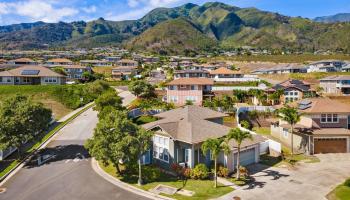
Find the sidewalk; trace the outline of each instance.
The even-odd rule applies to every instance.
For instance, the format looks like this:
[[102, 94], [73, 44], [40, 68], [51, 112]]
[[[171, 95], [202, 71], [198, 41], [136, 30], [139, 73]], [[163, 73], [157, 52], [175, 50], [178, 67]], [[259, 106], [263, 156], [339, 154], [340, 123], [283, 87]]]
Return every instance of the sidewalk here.
[[57, 122], [61, 122], [60, 123], [65, 121], [74, 115], [87, 107], [92, 105], [93, 104], [95, 103], [93, 102], [91, 102], [87, 104], [86, 105], [75, 110], [66, 115], [57, 121]]
[[136, 194], [142, 196], [146, 198], [158, 200], [174, 200], [171, 198], [167, 197], [152, 193], [138, 188], [129, 184], [123, 182], [107, 173], [100, 167], [98, 162], [94, 159], [93, 157], [91, 162], [92, 168], [96, 173], [109, 182], [123, 189]]

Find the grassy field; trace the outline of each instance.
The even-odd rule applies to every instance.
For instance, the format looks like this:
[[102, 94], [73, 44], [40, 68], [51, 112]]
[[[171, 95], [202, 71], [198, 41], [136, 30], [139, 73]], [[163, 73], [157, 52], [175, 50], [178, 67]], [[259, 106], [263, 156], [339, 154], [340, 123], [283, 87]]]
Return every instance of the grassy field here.
[[211, 58], [208, 59], [211, 61], [225, 60], [230, 61], [251, 62], [263, 62], [284, 63], [305, 63], [313, 61], [325, 60], [329, 59], [344, 60], [350, 60], [350, 55], [341, 54], [333, 55], [321, 55], [307, 54], [304, 54], [300, 55], [253, 55], [249, 56], [247, 55], [240, 56], [226, 57], [222, 56]]
[[345, 185], [346, 184], [342, 184], [338, 186], [337, 186], [331, 193], [327, 195], [327, 198], [330, 200], [349, 200], [350, 198], [350, 187]]
[[[212, 199], [217, 198], [234, 190], [230, 187], [227, 187], [220, 184], [219, 183], [217, 188], [214, 188], [213, 185], [214, 184], [212, 180], [188, 180], [183, 187], [184, 182], [173, 177], [168, 175], [162, 174], [159, 181], [145, 184], [140, 187], [142, 189], [147, 191], [155, 187], [160, 184], [171, 186], [177, 188], [181, 188], [195, 192], [195, 196], [189, 197], [177, 194], [173, 195], [168, 195], [162, 194], [162, 195], [181, 200], [197, 200]], [[117, 176], [116, 169], [111, 165], [104, 166], [101, 162], [100, 164], [101, 168], [109, 174], [121, 180], [121, 177]], [[129, 180], [122, 180], [137, 187], [136, 180], [132, 180], [128, 179]]]
[[271, 132], [270, 127], [255, 127], [254, 126], [253, 131], [259, 134], [267, 136], [271, 134]]
[[328, 76], [339, 75], [350, 75], [350, 72], [313, 72], [311, 73], [303, 73], [285, 74], [269, 74], [259, 75], [259, 77], [279, 81], [283, 81], [289, 79], [305, 80], [306, 81], [312, 84], [318, 84], [320, 79], [324, 78]]
[[1, 85], [0, 88], [0, 101], [5, 98], [12, 95], [18, 94], [27, 95], [31, 97], [34, 101], [43, 103], [46, 108], [52, 109], [54, 115], [56, 119], [58, 119], [64, 116], [70, 112], [72, 111], [72, 110], [68, 108], [56, 99], [53, 94], [54, 94], [55, 90], [56, 89], [60, 87], [65, 87], [66, 86], [58, 85], [53, 86], [33, 85], [35, 86], [30, 85], [26, 86], [26, 85], [7, 86]]
[[105, 67], [94, 67], [92, 68], [93, 72], [97, 73], [104, 74], [106, 78], [110, 78], [111, 76], [112, 68], [114, 67], [107, 66]]

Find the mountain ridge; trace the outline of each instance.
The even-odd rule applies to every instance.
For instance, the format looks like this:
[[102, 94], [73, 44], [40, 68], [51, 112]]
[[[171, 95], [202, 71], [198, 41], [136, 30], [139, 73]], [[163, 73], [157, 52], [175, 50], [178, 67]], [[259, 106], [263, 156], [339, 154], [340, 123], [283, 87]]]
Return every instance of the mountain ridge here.
[[[197, 52], [206, 51], [218, 48], [229, 49], [245, 46], [268, 49], [288, 49], [305, 51], [324, 50], [341, 50], [345, 52], [350, 52], [350, 37], [348, 33], [350, 29], [350, 23], [320, 23], [304, 18], [287, 16], [277, 13], [264, 11], [254, 8], [241, 8], [218, 2], [209, 2], [200, 6], [195, 4], [188, 3], [178, 7], [170, 8], [155, 8], [138, 20], [112, 21], [101, 18], [88, 22], [80, 21], [68, 23], [63, 22], [53, 23], [36, 22], [32, 24], [28, 23], [20, 25], [6, 26], [0, 27], [0, 48], [7, 49], [67, 48], [78, 48], [83, 47], [88, 48], [106, 46], [124, 46], [130, 49], [145, 50], [155, 52], [182, 53], [195, 50]], [[180, 37], [183, 41], [178, 40], [176, 33], [169, 31], [175, 23], [179, 30], [177, 34], [185, 33], [186, 37]], [[191, 44], [182, 49], [177, 45], [186, 41]], [[144, 45], [133, 46], [135, 40], [145, 42]], [[156, 35], [162, 35], [169, 38], [160, 38]], [[213, 48], [207, 48], [207, 44], [211, 44]], [[182, 19], [179, 21], [172, 21], [175, 19]], [[195, 33], [193, 36], [187, 33]], [[153, 37], [149, 32], [154, 33]], [[194, 42], [202, 42], [197, 44]]]

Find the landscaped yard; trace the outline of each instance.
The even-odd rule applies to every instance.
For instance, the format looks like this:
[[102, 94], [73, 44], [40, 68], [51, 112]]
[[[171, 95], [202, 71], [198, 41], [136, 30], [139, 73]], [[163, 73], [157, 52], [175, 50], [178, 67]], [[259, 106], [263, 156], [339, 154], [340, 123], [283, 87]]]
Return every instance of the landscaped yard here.
[[224, 125], [232, 128], [236, 128], [237, 126], [237, 122], [235, 117], [233, 116], [228, 116], [223, 118], [223, 123]]
[[141, 125], [152, 122], [157, 120], [157, 118], [152, 116], [141, 116], [137, 118], [136, 118], [133, 120], [135, 124], [136, 123], [137, 125]]
[[270, 127], [255, 127], [254, 126], [253, 131], [261, 135], [269, 136], [271, 134], [271, 130]]
[[[146, 183], [142, 186], [140, 188], [147, 191], [154, 188], [160, 184], [174, 187], [178, 189], [183, 189], [195, 192], [195, 195], [191, 197], [186, 196], [177, 194], [173, 195], [168, 195], [162, 194], [162, 195], [177, 199], [184, 200], [193, 200], [212, 199], [224, 195], [234, 190], [230, 187], [224, 186], [219, 183], [217, 188], [213, 188], [214, 184], [212, 180], [194, 180], [190, 179], [185, 182], [176, 178], [172, 176], [168, 175], [162, 173], [158, 181], [156, 182]], [[101, 168], [113, 176], [135, 186], [136, 187], [140, 187], [136, 185], [137, 177], [129, 178], [123, 178], [117, 175], [116, 169], [111, 165], [104, 166], [101, 162], [100, 164]]]
[[[327, 197], [330, 200], [349, 200], [350, 198], [350, 186], [343, 183], [335, 188]], [[350, 183], [350, 179], [346, 180]]]

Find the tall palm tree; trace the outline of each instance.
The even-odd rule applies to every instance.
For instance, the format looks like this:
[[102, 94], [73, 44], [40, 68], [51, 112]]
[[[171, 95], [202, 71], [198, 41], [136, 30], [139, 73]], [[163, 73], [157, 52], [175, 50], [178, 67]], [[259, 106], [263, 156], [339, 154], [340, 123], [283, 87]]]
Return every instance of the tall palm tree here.
[[216, 189], [217, 185], [217, 158], [220, 152], [223, 151], [227, 154], [229, 150], [229, 149], [225, 142], [224, 143], [224, 139], [208, 139], [202, 144], [201, 148], [204, 155], [209, 151], [210, 151], [211, 157], [214, 161], [214, 186]]
[[238, 128], [233, 128], [235, 129], [231, 129], [226, 137], [227, 141], [227, 143], [231, 140], [233, 139], [237, 144], [237, 160], [236, 167], [237, 171], [236, 175], [236, 179], [240, 179], [240, 169], [239, 171], [240, 163], [240, 155], [241, 145], [244, 140], [248, 139], [253, 140], [252, 136], [249, 132], [243, 131]]
[[293, 156], [294, 151], [293, 150], [293, 144], [294, 128], [295, 124], [296, 124], [300, 121], [301, 117], [301, 113], [299, 113], [297, 109], [289, 106], [286, 106], [278, 110], [278, 115], [280, 119], [287, 122], [291, 127], [291, 155]]

